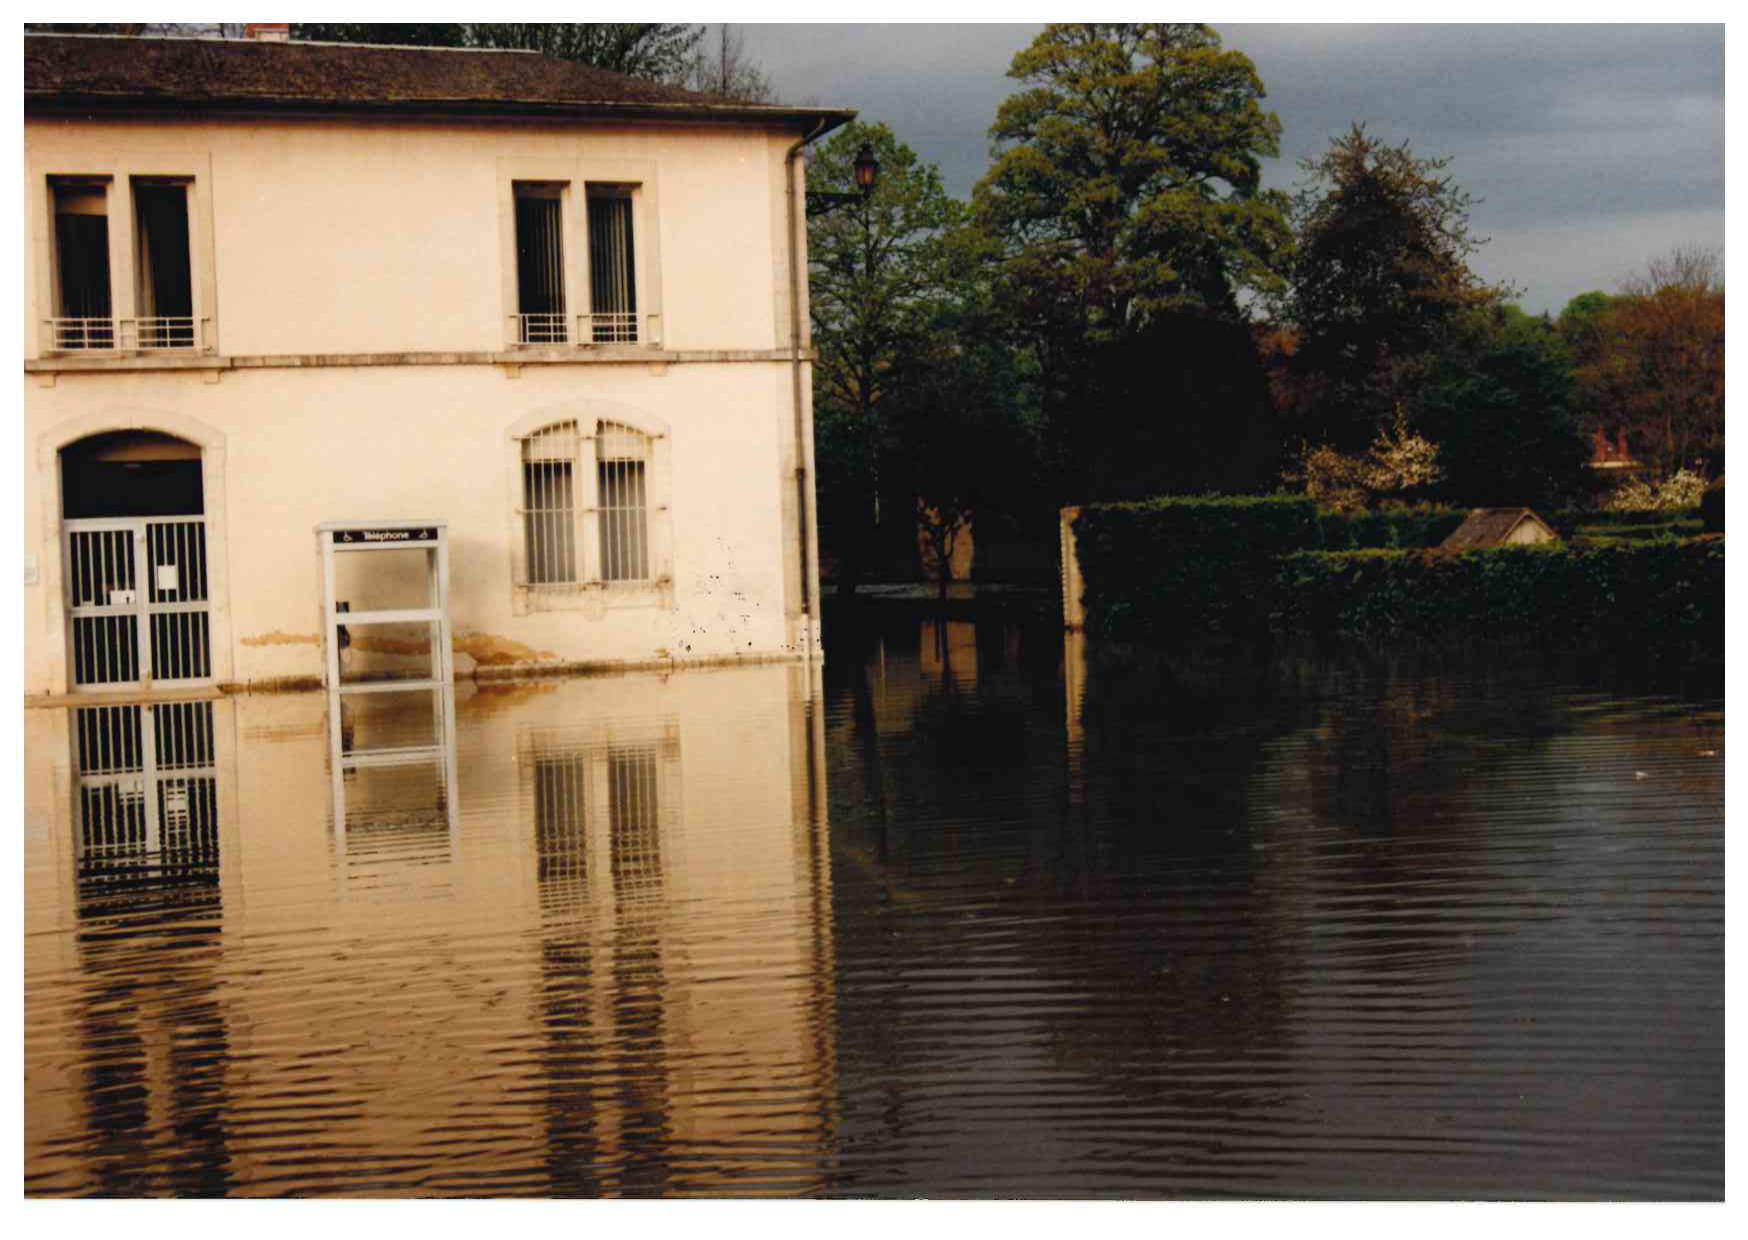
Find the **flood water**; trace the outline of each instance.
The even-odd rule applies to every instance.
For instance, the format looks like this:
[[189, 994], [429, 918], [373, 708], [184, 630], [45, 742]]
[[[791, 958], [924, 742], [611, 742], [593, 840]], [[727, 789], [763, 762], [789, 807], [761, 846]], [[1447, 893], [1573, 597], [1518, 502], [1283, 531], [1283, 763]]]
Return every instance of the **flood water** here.
[[[457, 688], [456, 787], [422, 766], [347, 774], [337, 823], [321, 694], [217, 700], [179, 750], [158, 738], [150, 786], [96, 770], [108, 743], [64, 709], [25, 712], [25, 1190], [32, 1194], [396, 1194], [1722, 1198], [1724, 1135], [1724, 724], [1721, 697], [1613, 688], [1606, 679], [1523, 666], [1339, 656], [1228, 666], [1115, 667], [1034, 620], [931, 621], [901, 614], [834, 625], [823, 677], [781, 666]], [[379, 694], [346, 719], [347, 736], [394, 737], [430, 724]], [[116, 829], [149, 795], [158, 810], [149, 839]]]

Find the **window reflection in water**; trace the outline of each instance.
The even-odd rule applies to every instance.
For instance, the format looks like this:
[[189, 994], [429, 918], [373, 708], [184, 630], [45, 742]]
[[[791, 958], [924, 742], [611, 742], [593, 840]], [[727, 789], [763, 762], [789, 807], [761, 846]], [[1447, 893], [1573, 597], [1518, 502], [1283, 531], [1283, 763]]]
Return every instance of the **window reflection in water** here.
[[521, 745], [536, 846], [541, 909], [556, 922], [543, 943], [543, 1001], [546, 1029], [548, 1166], [554, 1192], [656, 1194], [666, 1191], [673, 1068], [668, 1059], [668, 994], [664, 940], [667, 921], [664, 836], [678, 832], [679, 784], [678, 724], [669, 722], [583, 729], [545, 728], [525, 732]]

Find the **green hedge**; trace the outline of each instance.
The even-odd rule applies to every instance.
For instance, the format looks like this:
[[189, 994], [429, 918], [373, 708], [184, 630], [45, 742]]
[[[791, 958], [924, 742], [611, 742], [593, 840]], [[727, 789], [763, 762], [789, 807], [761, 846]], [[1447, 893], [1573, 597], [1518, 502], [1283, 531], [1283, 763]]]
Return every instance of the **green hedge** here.
[[1467, 515], [1467, 510], [1423, 505], [1357, 513], [1321, 512], [1318, 518], [1321, 534], [1319, 547], [1329, 551], [1376, 549], [1418, 549], [1436, 547], [1460, 525]]
[[1659, 526], [1673, 522], [1700, 521], [1702, 516], [1700, 507], [1682, 509], [1642, 510], [1561, 509], [1544, 515], [1549, 524], [1563, 535], [1588, 527], [1606, 526], [1621, 527]]
[[1267, 609], [1256, 605], [1267, 596], [1280, 557], [1296, 551], [1434, 547], [1463, 521], [1463, 510], [1422, 505], [1351, 514], [1319, 509], [1316, 502], [1296, 495], [1175, 497], [1083, 507], [1076, 528], [1090, 629], [1137, 640], [1173, 638], [1188, 633], [1213, 638], [1253, 636], [1266, 629]]
[[1175, 498], [1084, 507], [1075, 526], [1089, 633], [1102, 638], [1167, 645], [1308, 635], [1380, 640], [1522, 640], [1568, 648], [1676, 648], [1722, 653], [1723, 549], [1720, 539], [1681, 540], [1686, 514], [1660, 514], [1663, 524], [1637, 521], [1641, 541], [1602, 536], [1575, 546], [1495, 549], [1454, 555], [1429, 553], [1464, 517], [1460, 509], [1419, 508], [1360, 514], [1321, 512], [1312, 501], [1292, 496]]
[[1322, 545], [1317, 505], [1312, 501], [1294, 496], [1230, 497], [1166, 497], [1161, 499], [1083, 507], [1075, 527], [1090, 632], [1136, 640], [1168, 640], [1187, 633], [1217, 639], [1255, 634], [1258, 616], [1254, 600], [1268, 590], [1281, 555]]
[[1521, 642], [1563, 649], [1595, 649], [1662, 654], [1720, 656], [1723, 648], [1724, 552], [1721, 538], [1590, 547], [1513, 547], [1452, 554], [1413, 552], [1296, 553], [1283, 557], [1273, 586], [1270, 628], [1276, 633], [1304, 633], [1374, 640]]

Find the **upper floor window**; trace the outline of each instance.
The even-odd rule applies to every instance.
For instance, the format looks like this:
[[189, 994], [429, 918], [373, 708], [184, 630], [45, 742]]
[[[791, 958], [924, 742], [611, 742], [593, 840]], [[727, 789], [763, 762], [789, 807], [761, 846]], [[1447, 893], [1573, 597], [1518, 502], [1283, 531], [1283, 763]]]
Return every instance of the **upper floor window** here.
[[563, 222], [563, 187], [557, 184], [517, 183], [514, 188], [517, 278], [517, 342], [525, 344], [563, 344], [569, 341], [565, 293]]
[[197, 334], [194, 314], [187, 183], [178, 181], [135, 180], [134, 184], [136, 277], [135, 282], [136, 328], [139, 348], [194, 348]]
[[52, 182], [54, 221], [53, 290], [54, 302], [50, 338], [53, 349], [112, 349], [116, 344], [111, 291], [107, 182], [68, 180]]
[[591, 184], [586, 192], [589, 230], [591, 338], [596, 343], [634, 343], [639, 340], [632, 188]]
[[45, 282], [38, 285], [39, 304], [46, 304], [41, 341], [44, 352], [202, 350], [212, 347], [210, 317], [201, 317], [199, 307], [212, 301], [210, 209], [197, 199], [195, 178], [189, 174], [131, 176], [121, 171], [88, 175], [49, 175], [47, 202], [51, 217]]
[[499, 247], [505, 348], [661, 347], [663, 338], [658, 167], [653, 161], [590, 154], [581, 157], [505, 156], [498, 159]]

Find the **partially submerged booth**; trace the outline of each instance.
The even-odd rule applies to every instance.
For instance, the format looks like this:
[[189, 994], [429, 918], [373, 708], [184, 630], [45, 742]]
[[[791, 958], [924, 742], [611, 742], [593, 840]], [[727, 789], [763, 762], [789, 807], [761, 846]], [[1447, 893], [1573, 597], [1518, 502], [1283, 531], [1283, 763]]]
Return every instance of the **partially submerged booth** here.
[[317, 527], [323, 586], [323, 641], [336, 837], [343, 849], [346, 829], [346, 778], [363, 769], [429, 765], [440, 775], [443, 804], [453, 830], [455, 819], [456, 760], [454, 738], [453, 652], [449, 611], [449, 560], [446, 522], [433, 520], [392, 520], [369, 522], [325, 522]]

